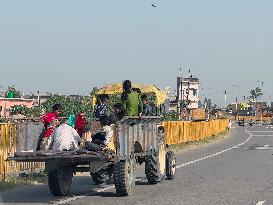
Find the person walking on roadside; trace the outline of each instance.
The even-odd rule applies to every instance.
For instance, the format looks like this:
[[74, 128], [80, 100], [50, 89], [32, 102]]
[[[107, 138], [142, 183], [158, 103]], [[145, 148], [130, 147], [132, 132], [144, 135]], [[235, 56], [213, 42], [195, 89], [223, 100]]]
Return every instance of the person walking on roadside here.
[[129, 80], [125, 80], [123, 83], [123, 92], [121, 96], [121, 99], [125, 116], [140, 116], [143, 110], [143, 105], [141, 101], [139, 93], [133, 90], [132, 89], [131, 81]]

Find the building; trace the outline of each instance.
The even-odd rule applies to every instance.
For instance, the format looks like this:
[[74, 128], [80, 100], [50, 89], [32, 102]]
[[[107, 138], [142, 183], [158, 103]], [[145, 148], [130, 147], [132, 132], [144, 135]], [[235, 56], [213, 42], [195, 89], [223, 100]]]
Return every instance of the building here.
[[52, 97], [52, 96], [48, 94], [46, 95], [32, 95], [27, 97], [28, 99], [32, 99], [34, 102], [34, 106], [38, 106], [42, 104]]
[[9, 112], [10, 108], [16, 105], [24, 105], [29, 108], [31, 108], [32, 107], [34, 103], [33, 99], [14, 98], [6, 98], [0, 97], [0, 112], [1, 116], [6, 118], [10, 117], [10, 113]]
[[200, 83], [198, 78], [194, 77], [184, 78], [182, 76], [178, 76], [177, 79], [177, 97], [178, 105], [183, 108], [187, 108], [189, 110], [196, 109], [198, 108], [199, 96]]

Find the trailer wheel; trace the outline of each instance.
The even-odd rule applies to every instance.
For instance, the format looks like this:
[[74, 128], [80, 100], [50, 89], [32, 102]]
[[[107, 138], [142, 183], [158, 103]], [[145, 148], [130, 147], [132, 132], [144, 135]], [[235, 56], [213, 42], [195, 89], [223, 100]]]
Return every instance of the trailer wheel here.
[[167, 151], [166, 158], [166, 176], [167, 180], [171, 180], [175, 177], [176, 169], [176, 160], [175, 153], [171, 151], [169, 151], [168, 153]]
[[158, 154], [156, 155], [147, 156], [146, 158], [145, 165], [145, 174], [147, 179], [150, 184], [156, 184], [162, 181], [163, 177], [165, 176], [166, 160], [166, 154], [165, 145], [163, 144], [162, 143], [159, 147]]
[[95, 185], [99, 185], [104, 183], [105, 181], [106, 183], [106, 173], [102, 173], [99, 171], [97, 172], [91, 173], [91, 177], [93, 182], [94, 182]]
[[113, 175], [114, 177], [114, 183], [116, 191], [117, 194], [121, 196], [127, 196], [131, 195], [135, 186], [135, 162], [134, 160], [131, 160], [127, 161], [121, 161], [116, 164], [115, 163]]
[[58, 196], [67, 195], [69, 192], [71, 187], [73, 175], [73, 170], [70, 168], [61, 168], [63, 169], [58, 169], [53, 171], [49, 171], [48, 176], [48, 185], [51, 192], [53, 196]]

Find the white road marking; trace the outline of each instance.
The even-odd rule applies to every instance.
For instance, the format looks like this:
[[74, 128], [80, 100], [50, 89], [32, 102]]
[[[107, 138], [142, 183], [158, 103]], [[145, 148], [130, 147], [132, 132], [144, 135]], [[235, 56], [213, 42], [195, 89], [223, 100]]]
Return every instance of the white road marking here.
[[70, 202], [74, 201], [78, 199], [81, 199], [87, 196], [85, 195], [81, 195], [83, 196], [77, 196], [71, 197], [67, 199], [60, 201], [56, 202], [52, 202], [52, 204], [57, 205], [62, 205], [67, 203]]
[[175, 167], [178, 169], [182, 167], [184, 167], [191, 164], [207, 159], [211, 158], [226, 152], [239, 147], [239, 146], [243, 145], [249, 141], [253, 136], [249, 131], [248, 132], [246, 128], [245, 130], [249, 135], [249, 137], [243, 142], [239, 144], [229, 148], [216, 153], [211, 155], [206, 156], [202, 158], [198, 159], [188, 162], [182, 164]]
[[112, 184], [111, 186], [97, 190], [96, 192], [100, 193], [101, 192], [102, 192], [115, 188], [114, 184], [113, 186]]
[[[66, 199], [60, 201], [54, 202], [52, 202], [52, 204], [57, 205], [62, 205], [73, 201], [87, 197], [90, 193], [87, 193], [83, 195], [70, 197]], [[93, 191], [99, 193], [102, 192], [115, 188], [114, 185], [112, 185], [110, 186]]]
[[273, 148], [271, 147], [257, 147], [252, 149], [256, 150], [273, 150]]
[[[54, 205], [62, 205], [76, 200], [84, 198], [88, 196], [89, 196], [90, 193], [93, 193], [91, 191], [90, 192], [83, 195], [70, 197], [66, 199], [60, 201], [54, 202], [51, 203]], [[96, 190], [92, 190], [94, 192], [95, 192], [99, 193], [104, 192], [111, 189], [113, 189], [116, 187], [113, 185], [109, 185], [111, 186], [107, 186], [107, 187]], [[141, 181], [141, 179], [135, 179], [135, 181]]]
[[268, 136], [271, 137], [269, 136], [273, 137], [273, 135], [255, 135], [257, 134], [253, 135], [253, 137], [266, 137]]
[[272, 133], [273, 131], [248, 131], [251, 133]]
[[255, 205], [263, 205], [265, 202], [266, 201], [260, 201]]

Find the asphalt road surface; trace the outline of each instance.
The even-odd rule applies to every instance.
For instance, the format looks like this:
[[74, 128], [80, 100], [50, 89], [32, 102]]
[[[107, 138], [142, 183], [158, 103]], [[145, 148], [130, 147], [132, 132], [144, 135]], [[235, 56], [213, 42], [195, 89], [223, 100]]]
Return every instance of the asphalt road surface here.
[[138, 167], [137, 174], [137, 179], [134, 195], [129, 197], [116, 197], [113, 185], [106, 185], [99, 187], [92, 185], [90, 176], [86, 175], [74, 176], [71, 195], [67, 197], [52, 197], [48, 189], [47, 185], [43, 184], [21, 187], [8, 191], [0, 193], [0, 203], [15, 204], [19, 203], [32, 204], [75, 204], [79, 205], [83, 204], [116, 205], [170, 204], [185, 205], [212, 205], [216, 204], [223, 205], [266, 205], [273, 204], [273, 126], [256, 125], [252, 127], [234, 127], [231, 132], [230, 136], [219, 142], [202, 147], [184, 151], [177, 153], [177, 169], [176, 178], [172, 181], [165, 181], [156, 185], [148, 185], [144, 175], [144, 171], [143, 167]]

